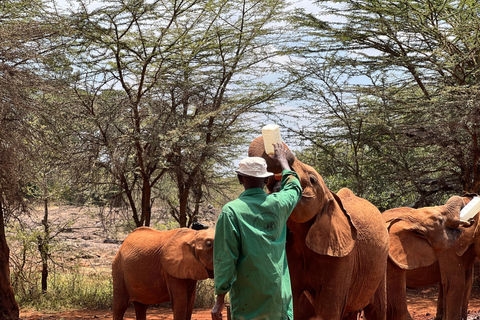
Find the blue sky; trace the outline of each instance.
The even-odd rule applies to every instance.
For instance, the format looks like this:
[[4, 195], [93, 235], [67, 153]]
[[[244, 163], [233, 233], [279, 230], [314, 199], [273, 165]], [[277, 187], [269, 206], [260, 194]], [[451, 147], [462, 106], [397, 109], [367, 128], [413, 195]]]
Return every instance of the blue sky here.
[[[312, 3], [312, 1], [308, 0], [300, 0], [296, 1], [292, 1], [292, 6], [298, 8], [303, 8], [308, 11], [311, 12], [318, 12], [319, 8]], [[69, 4], [74, 4], [75, 2], [76, 1], [68, 0], [57, 0], [58, 4], [62, 7], [65, 8], [69, 6]], [[102, 1], [94, 0], [89, 0], [92, 4], [92, 6], [95, 6], [95, 3], [102, 3]]]
[[[295, 8], [303, 8], [306, 12], [317, 13], [321, 10], [318, 6], [314, 5], [312, 1], [308, 0], [299, 0], [297, 1], [293, 0], [291, 6]], [[70, 7], [76, 7], [76, 0], [56, 0], [60, 7], [66, 9]], [[261, 127], [266, 124], [275, 122], [275, 119], [270, 120], [263, 117], [256, 119], [259, 127], [258, 130], [259, 135], [261, 135]], [[91, 9], [94, 9], [102, 4], [103, 1], [93, 0], [87, 0], [92, 4], [88, 7]], [[278, 105], [277, 108], [278, 111], [283, 110], [287, 110], [293, 108], [295, 104], [288, 103], [287, 105]], [[293, 151], [296, 149], [294, 141], [285, 141]], [[285, 139], [286, 132], [283, 133], [282, 137]], [[237, 160], [234, 165], [236, 166], [239, 160]], [[241, 158], [247, 155], [245, 151], [245, 155], [242, 155]]]

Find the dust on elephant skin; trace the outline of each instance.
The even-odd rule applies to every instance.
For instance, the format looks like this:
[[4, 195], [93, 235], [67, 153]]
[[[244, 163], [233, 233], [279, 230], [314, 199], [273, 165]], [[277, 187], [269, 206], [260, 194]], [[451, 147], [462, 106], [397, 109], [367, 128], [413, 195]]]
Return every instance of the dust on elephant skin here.
[[195, 299], [196, 281], [213, 277], [213, 254], [214, 230], [210, 229], [198, 231], [186, 228], [182, 228], [166, 231], [159, 231], [146, 227], [141, 227], [132, 232], [125, 240], [116, 255], [112, 265], [113, 287], [113, 320], [121, 320], [129, 304], [133, 302], [137, 320], [145, 320], [148, 305], [171, 301], [175, 320], [187, 320], [191, 318]]

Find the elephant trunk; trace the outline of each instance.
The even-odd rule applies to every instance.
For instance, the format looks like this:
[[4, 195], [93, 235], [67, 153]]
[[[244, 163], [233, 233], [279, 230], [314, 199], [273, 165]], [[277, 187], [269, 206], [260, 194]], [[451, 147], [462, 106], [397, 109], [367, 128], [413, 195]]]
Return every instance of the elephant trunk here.
[[465, 203], [461, 196], [454, 196], [449, 199], [445, 205], [445, 209], [446, 215], [448, 219], [448, 223], [451, 227], [458, 228], [461, 224], [463, 227], [465, 223], [459, 220], [460, 215], [460, 211], [465, 205]]
[[456, 213], [459, 213], [461, 209], [465, 206], [465, 204], [461, 196], [453, 196], [446, 202], [445, 206], [447, 211], [452, 214], [456, 215]]

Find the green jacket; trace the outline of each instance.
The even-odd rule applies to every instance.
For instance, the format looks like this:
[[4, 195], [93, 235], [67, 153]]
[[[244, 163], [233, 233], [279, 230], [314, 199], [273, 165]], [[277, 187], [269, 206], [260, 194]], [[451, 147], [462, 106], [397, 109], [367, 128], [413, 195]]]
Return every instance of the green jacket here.
[[226, 204], [223, 208], [217, 222], [214, 246], [214, 261], [215, 293], [219, 295], [230, 291], [230, 296], [232, 319], [265, 319], [274, 320], [293, 319], [293, 313], [291, 287], [285, 249], [286, 233], [286, 221], [301, 197], [302, 191], [297, 174], [292, 171], [284, 170], [282, 174], [281, 191], [269, 195], [263, 190], [259, 188], [249, 189], [243, 192], [237, 199]]

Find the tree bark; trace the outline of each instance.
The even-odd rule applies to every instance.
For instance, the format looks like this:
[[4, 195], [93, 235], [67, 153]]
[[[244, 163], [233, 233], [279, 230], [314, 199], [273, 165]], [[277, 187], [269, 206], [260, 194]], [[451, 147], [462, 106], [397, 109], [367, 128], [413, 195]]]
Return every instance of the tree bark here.
[[4, 218], [3, 205], [0, 201], [0, 319], [11, 320], [15, 320], [19, 319], [19, 308], [17, 302], [16, 304], [14, 293], [10, 281], [9, 256], [9, 249], [6, 240], [5, 233]]
[[150, 177], [146, 178], [144, 177], [143, 181], [142, 196], [142, 221], [144, 221], [144, 225], [148, 227], [150, 226], [151, 216], [151, 192]]
[[47, 283], [49, 273], [48, 268], [49, 242], [50, 238], [48, 218], [48, 200], [47, 195], [45, 195], [44, 204], [44, 219], [42, 220], [42, 224], [44, 227], [44, 234], [42, 238], [41, 234], [38, 239], [38, 248], [41, 256], [42, 264], [42, 273], [41, 281], [42, 293], [45, 294], [48, 288], [48, 281]]

